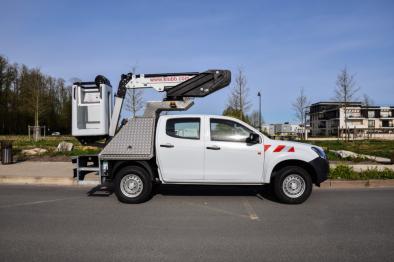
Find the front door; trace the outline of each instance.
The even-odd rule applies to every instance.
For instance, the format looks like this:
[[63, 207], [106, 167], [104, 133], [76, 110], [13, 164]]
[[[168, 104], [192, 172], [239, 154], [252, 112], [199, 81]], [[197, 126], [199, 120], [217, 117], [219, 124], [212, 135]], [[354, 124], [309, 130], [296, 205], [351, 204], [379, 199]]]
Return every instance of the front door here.
[[158, 134], [156, 150], [161, 174], [165, 182], [176, 182], [201, 181], [203, 180], [204, 157], [204, 142], [201, 136], [201, 118], [197, 117], [174, 117], [160, 119], [160, 121], [165, 121], [165, 123], [160, 123], [160, 126], [165, 125], [165, 133], [161, 132]]
[[253, 131], [241, 124], [232, 120], [216, 118], [210, 118], [209, 123], [209, 134], [206, 141], [205, 156], [205, 180], [213, 182], [228, 182], [251, 183], [260, 183], [262, 178], [264, 159], [264, 154], [261, 143], [255, 144], [249, 144], [245, 141]]

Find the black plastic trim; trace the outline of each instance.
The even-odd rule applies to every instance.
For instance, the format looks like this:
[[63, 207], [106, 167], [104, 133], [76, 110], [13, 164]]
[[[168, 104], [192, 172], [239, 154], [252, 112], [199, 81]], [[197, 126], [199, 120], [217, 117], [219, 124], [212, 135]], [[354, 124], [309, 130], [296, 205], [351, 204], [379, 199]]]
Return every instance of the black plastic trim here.
[[318, 157], [309, 162], [309, 163], [314, 169], [315, 170], [316, 178], [315, 184], [318, 186], [319, 186], [321, 185], [319, 184], [328, 179], [329, 169], [329, 164], [328, 160], [320, 157]]

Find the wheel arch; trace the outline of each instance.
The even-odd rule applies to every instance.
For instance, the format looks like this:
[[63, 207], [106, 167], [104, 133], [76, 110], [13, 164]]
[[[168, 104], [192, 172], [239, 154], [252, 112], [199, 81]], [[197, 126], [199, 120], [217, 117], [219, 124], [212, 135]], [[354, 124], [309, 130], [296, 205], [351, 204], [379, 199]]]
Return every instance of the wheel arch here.
[[123, 160], [119, 161], [114, 161], [111, 170], [111, 178], [114, 179], [118, 171], [125, 167], [130, 166], [137, 166], [147, 171], [152, 181], [154, 181], [157, 176], [157, 171], [156, 173], [153, 166], [152, 168], [152, 164], [151, 161], [131, 160]]
[[311, 175], [312, 181], [315, 184], [317, 184], [317, 174], [315, 169], [311, 164], [307, 162], [302, 160], [293, 159], [289, 159], [280, 162], [275, 165], [271, 173], [270, 180], [271, 183], [277, 174], [277, 171], [287, 166], [296, 166], [300, 167], [304, 169]]

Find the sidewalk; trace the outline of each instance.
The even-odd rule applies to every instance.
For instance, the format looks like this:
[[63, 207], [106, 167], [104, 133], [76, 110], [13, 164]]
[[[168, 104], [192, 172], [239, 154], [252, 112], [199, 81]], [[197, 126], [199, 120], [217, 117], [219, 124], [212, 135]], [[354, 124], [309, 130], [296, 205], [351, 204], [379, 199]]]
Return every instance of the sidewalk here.
[[[30, 184], [63, 185], [78, 185], [76, 181], [73, 178], [73, 167], [72, 163], [66, 162], [50, 162], [28, 161], [7, 165], [0, 165], [0, 184]], [[365, 188], [388, 187], [394, 187], [394, 179], [388, 180], [355, 180], [351, 181], [341, 180], [328, 180], [321, 184], [321, 188]], [[394, 170], [394, 165], [352, 165], [355, 171], [357, 171], [377, 166], [380, 169], [386, 167], [390, 168]], [[99, 182], [99, 178], [92, 173], [86, 176], [83, 184], [88, 185], [97, 185]]]
[[[51, 162], [29, 161], [25, 161], [9, 165], [0, 165], [0, 184], [37, 184], [60, 185], [77, 185], [73, 178], [73, 164], [69, 162]], [[93, 185], [99, 183], [98, 177], [92, 173], [85, 177], [85, 184]]]

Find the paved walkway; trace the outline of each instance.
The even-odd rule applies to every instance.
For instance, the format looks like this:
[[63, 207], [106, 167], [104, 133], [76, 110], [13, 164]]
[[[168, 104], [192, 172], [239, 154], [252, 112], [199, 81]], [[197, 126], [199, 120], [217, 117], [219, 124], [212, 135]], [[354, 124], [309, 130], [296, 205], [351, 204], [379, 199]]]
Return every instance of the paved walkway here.
[[29, 161], [25, 161], [23, 162], [19, 162], [14, 164], [6, 165], [0, 165], [0, 176], [9, 176], [13, 175], [18, 176], [24, 176], [47, 177], [73, 177], [73, 166], [71, 162], [51, 162]]
[[[65, 185], [75, 185], [76, 183], [73, 178], [73, 164], [69, 162], [50, 162], [28, 161], [7, 165], [0, 165], [0, 184], [42, 184]], [[321, 184], [321, 188], [349, 188], [372, 187], [394, 187], [394, 179], [388, 180], [366, 180], [354, 181], [328, 180]], [[370, 168], [376, 168], [380, 169], [389, 168], [394, 170], [394, 165], [363, 165], [352, 165], [355, 171], [364, 170]], [[85, 181], [81, 184], [85, 183], [89, 185], [98, 183], [99, 181], [98, 176], [91, 173], [85, 177]], [[336, 165], [331, 164], [331, 168]]]

